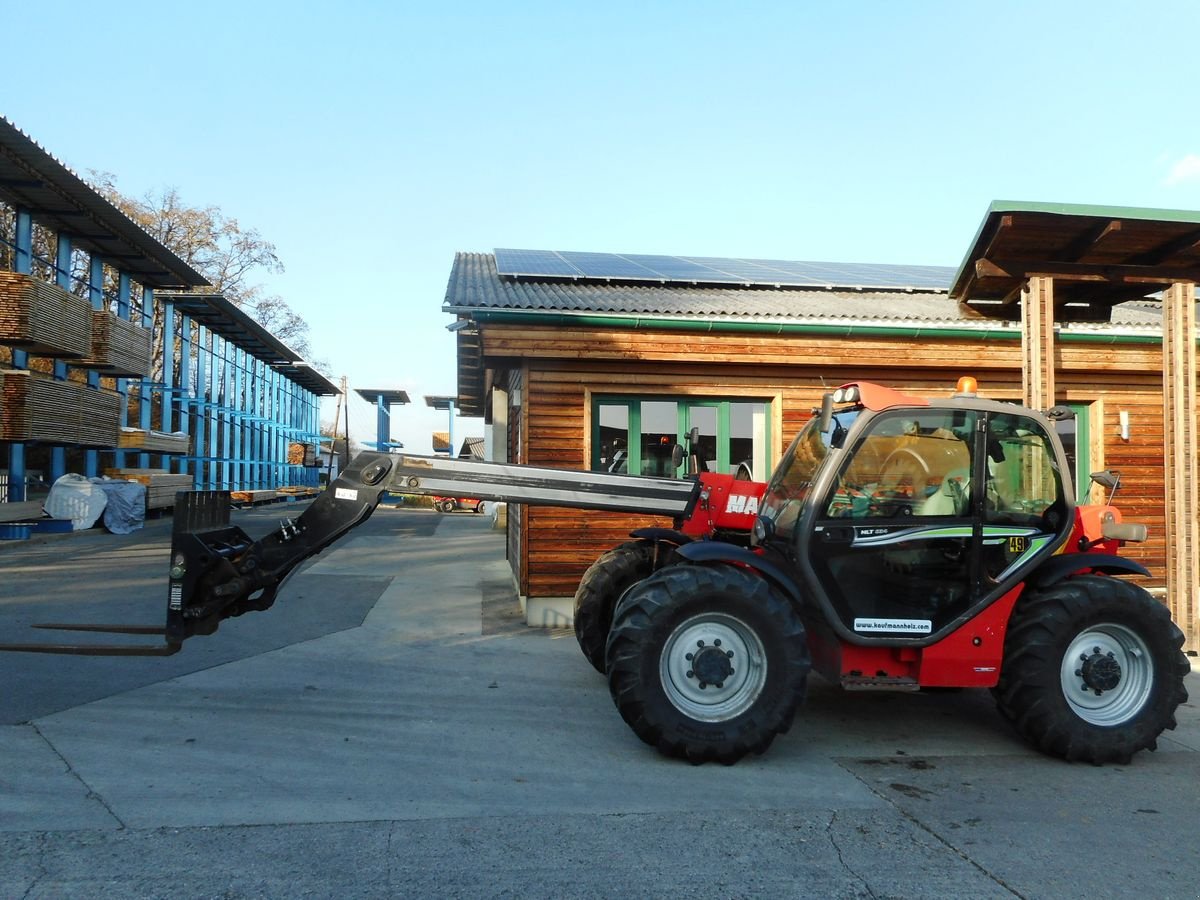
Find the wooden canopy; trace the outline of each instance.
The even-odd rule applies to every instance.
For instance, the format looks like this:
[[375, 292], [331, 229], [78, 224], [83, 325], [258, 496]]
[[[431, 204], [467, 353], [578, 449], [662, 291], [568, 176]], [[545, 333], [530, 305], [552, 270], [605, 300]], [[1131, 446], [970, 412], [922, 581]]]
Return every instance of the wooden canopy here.
[[1112, 305], [1157, 294], [1176, 283], [1194, 281], [1200, 276], [1200, 212], [1156, 209], [997, 201], [991, 205], [974, 240], [953, 281], [950, 295], [982, 315], [1011, 319], [1021, 318], [1019, 302], [1022, 288], [1031, 277], [1049, 276], [1054, 278], [1055, 321], [1109, 321]]
[[1197, 364], [1196, 284], [1200, 279], [1200, 213], [1189, 211], [999, 202], [991, 206], [953, 282], [951, 296], [978, 314], [1022, 321], [1022, 372], [1024, 403], [1043, 410], [1057, 403], [1055, 324], [1070, 321], [1109, 321], [1113, 305], [1135, 299], [1152, 297], [1162, 304], [1163, 338], [1162, 368], [1165, 537], [1168, 551], [1167, 602], [1176, 621], [1185, 629], [1188, 650], [1200, 651], [1200, 435], [1197, 428]]

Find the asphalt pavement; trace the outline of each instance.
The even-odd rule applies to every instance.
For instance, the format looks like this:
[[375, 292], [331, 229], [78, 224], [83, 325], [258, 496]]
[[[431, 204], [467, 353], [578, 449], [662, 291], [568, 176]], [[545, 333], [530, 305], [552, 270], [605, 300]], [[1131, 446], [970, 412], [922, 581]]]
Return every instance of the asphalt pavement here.
[[[175, 657], [118, 659], [0, 654], [0, 897], [675, 897], [1197, 897], [1200, 861], [1189, 837], [1200, 792], [1200, 715], [1194, 701], [1181, 708], [1178, 727], [1127, 766], [1073, 765], [1040, 755], [1015, 736], [984, 691], [925, 694], [845, 693], [815, 679], [798, 721], [763, 754], [729, 767], [669, 761], [639, 741], [616, 714], [604, 680], [584, 660], [570, 631], [527, 628], [517, 605], [501, 536], [484, 516], [382, 508], [368, 522], [294, 575], [274, 609], [229, 620], [212, 636], [192, 638]], [[33, 621], [161, 622], [165, 605], [169, 519], [127, 537], [92, 531], [0, 545], [0, 643], [29, 639]], [[275, 506], [237, 513], [234, 521], [261, 534], [293, 510]], [[1188, 691], [1200, 700], [1200, 683], [1193, 673]]]

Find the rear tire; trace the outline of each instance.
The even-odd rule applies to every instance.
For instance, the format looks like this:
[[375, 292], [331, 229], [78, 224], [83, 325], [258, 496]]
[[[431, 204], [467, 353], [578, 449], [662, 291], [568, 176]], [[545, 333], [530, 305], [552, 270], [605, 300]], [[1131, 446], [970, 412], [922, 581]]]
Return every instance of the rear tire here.
[[684, 758], [696, 765], [712, 760], [730, 765], [749, 753], [762, 753], [777, 735], [788, 730], [805, 692], [810, 663], [804, 628], [790, 604], [766, 581], [752, 572], [730, 566], [672, 565], [653, 574], [629, 590], [617, 609], [606, 653], [610, 691], [623, 719], [642, 740], [669, 756]]
[[657, 554], [670, 555], [669, 547], [658, 547], [650, 541], [637, 541], [622, 544], [600, 556], [585, 573], [575, 594], [573, 623], [578, 643], [583, 654], [598, 672], [605, 674], [605, 649], [617, 602], [629, 587], [644, 579], [654, 571]]
[[444, 513], [449, 513], [455, 510], [455, 501], [448, 499], [439, 502], [438, 507], [439, 510]]
[[1021, 598], [1009, 624], [1000, 681], [993, 692], [999, 709], [1022, 736], [1041, 751], [1073, 761], [1127, 763], [1139, 749], [1155, 750], [1160, 733], [1176, 727], [1175, 710], [1188, 696], [1183, 680], [1191, 668], [1181, 649], [1185, 637], [1171, 619], [1168, 610], [1140, 587], [1113, 577], [1077, 576]]

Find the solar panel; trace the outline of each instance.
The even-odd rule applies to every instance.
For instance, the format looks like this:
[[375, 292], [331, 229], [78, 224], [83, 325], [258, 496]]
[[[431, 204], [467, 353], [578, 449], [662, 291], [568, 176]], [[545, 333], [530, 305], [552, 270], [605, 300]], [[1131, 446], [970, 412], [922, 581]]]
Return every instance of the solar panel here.
[[495, 255], [498, 274], [515, 277], [535, 277], [617, 281], [809, 287], [832, 287], [894, 290], [898, 289], [948, 291], [955, 269], [948, 267], [817, 262], [734, 258], [598, 253], [594, 252], [497, 249]]
[[608, 253], [582, 252], [564, 252], [560, 255], [587, 277], [610, 279], [659, 280], [662, 276], [655, 271], [634, 261], [629, 257]]
[[495, 249], [495, 256], [499, 274], [518, 276], [523, 275], [533, 275], [563, 277], [580, 277], [583, 273], [574, 267], [555, 251], [504, 249]]

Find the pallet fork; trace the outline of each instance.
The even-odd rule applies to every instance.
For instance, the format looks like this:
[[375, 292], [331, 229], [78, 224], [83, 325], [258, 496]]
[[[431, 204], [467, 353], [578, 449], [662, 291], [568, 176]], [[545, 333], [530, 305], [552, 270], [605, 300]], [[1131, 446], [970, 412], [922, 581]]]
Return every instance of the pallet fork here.
[[179, 651], [187, 637], [214, 633], [223, 619], [272, 607], [281, 586], [300, 563], [327, 547], [370, 516], [386, 493], [471, 496], [477, 499], [670, 516], [680, 522], [709, 497], [701, 481], [566, 470], [442, 458], [364, 452], [297, 519], [284, 519], [276, 530], [258, 541], [230, 522], [229, 491], [190, 491], [177, 494], [171, 548], [167, 612], [164, 626], [41, 623], [34, 628], [82, 633], [162, 636], [162, 644], [36, 643], [0, 643], [0, 651], [116, 656], [169, 656]]

